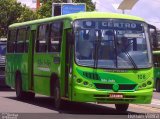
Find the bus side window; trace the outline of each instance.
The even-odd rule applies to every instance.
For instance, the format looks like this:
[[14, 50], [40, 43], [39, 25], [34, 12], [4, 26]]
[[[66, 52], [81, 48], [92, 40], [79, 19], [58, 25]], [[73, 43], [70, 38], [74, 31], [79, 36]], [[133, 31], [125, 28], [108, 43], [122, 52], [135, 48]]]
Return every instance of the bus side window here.
[[49, 25], [47, 24], [42, 24], [44, 25], [40, 25], [38, 28], [38, 31], [36, 43], [36, 52], [46, 52], [47, 50], [47, 42], [49, 34]]
[[13, 53], [16, 48], [16, 40], [17, 30], [15, 29], [11, 30], [9, 32], [7, 44], [7, 52], [9, 53]]
[[49, 45], [48, 49], [49, 47], [48, 51], [51, 52], [60, 52], [61, 48], [62, 35], [63, 29], [63, 22], [55, 22], [51, 24], [50, 29]]
[[30, 33], [29, 35], [30, 31], [30, 30], [29, 26], [26, 30], [25, 40], [24, 47], [25, 52], [28, 52], [29, 42], [29, 37]]
[[17, 41], [17, 45], [16, 52], [19, 53], [23, 53], [24, 51], [24, 45], [26, 34], [26, 28], [20, 28], [22, 29], [18, 29]]

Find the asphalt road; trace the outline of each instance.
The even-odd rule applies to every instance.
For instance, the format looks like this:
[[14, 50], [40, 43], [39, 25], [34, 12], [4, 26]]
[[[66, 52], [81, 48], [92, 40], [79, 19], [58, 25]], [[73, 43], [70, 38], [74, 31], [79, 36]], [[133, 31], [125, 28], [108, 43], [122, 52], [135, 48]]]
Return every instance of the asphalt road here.
[[153, 98], [155, 99], [159, 99], [160, 101], [160, 92], [158, 92], [154, 91]]
[[106, 117], [110, 119], [115, 118], [119, 119], [128, 118], [134, 118], [135, 115], [146, 116], [146, 114], [152, 114], [159, 113], [159, 114], [155, 116], [160, 118], [160, 101], [159, 96], [160, 98], [160, 93], [158, 93], [154, 92], [153, 98], [151, 104], [143, 105], [135, 105], [131, 104], [127, 112], [124, 113], [116, 111], [114, 105], [110, 104], [101, 104], [89, 103], [85, 103], [67, 102], [62, 110], [59, 110], [59, 111], [55, 109], [53, 103], [53, 99], [50, 98], [45, 96], [40, 95], [36, 95], [36, 99], [29, 101], [30, 100], [20, 101], [16, 99], [16, 95], [14, 90], [3, 89], [3, 91], [1, 88], [0, 95], [0, 112], [2, 113], [0, 117], [4, 118], [6, 115], [9, 116], [17, 116], [17, 118], [15, 119], [25, 119], [29, 118], [38, 119], [44, 118], [51, 119], [49, 118], [62, 119], [78, 119], [83, 118], [90, 119], [102, 119], [102, 118], [106, 119]]

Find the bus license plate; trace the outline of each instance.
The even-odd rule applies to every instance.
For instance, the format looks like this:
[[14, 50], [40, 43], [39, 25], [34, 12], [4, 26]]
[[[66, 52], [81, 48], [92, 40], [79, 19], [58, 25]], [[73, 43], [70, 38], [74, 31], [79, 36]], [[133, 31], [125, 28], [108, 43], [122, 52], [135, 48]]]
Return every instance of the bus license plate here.
[[123, 94], [115, 93], [111, 93], [109, 96], [110, 98], [121, 99], [123, 98]]

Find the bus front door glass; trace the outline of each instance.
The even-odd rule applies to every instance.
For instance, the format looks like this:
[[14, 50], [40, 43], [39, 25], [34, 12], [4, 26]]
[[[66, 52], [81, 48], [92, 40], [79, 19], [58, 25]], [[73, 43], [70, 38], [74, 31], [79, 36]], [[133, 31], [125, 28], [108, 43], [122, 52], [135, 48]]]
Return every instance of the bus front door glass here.
[[91, 20], [78, 20], [74, 22], [75, 38], [75, 60], [78, 65], [93, 67], [104, 68], [118, 68], [122, 69], [141, 68], [146, 68], [151, 67], [152, 62], [151, 61], [150, 47], [149, 42], [147, 30], [147, 26], [145, 23], [141, 22], [125, 20], [97, 20], [93, 19]]

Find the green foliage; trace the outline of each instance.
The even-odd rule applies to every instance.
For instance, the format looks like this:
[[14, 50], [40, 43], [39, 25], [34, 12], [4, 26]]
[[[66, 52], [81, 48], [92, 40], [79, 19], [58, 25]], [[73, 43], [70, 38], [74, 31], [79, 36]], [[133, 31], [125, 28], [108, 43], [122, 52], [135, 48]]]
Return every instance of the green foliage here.
[[73, 3], [86, 3], [86, 7], [87, 11], [94, 11], [95, 10], [95, 6], [92, 2], [91, 0], [72, 0]]
[[35, 12], [37, 11], [32, 11], [32, 10], [25, 6], [23, 7], [23, 11], [19, 18], [17, 18], [17, 21], [20, 22], [28, 21], [33, 20], [40, 18], [40, 16]]
[[17, 3], [17, 1], [15, 0], [0, 0], [0, 37], [6, 37], [7, 32], [8, 30], [8, 26], [13, 23], [26, 21], [36, 19], [40, 17], [34, 12], [25, 6], [21, 5], [21, 3]]
[[16, 0], [0, 0], [0, 7], [1, 5], [0, 10], [0, 30], [1, 28], [0, 33], [0, 37], [5, 36], [6, 36], [6, 35], [8, 28], [9, 25], [17, 21], [17, 18], [21, 15], [22, 9], [22, 8], [21, 4], [16, 2]]
[[37, 15], [38, 13], [41, 17], [42, 18], [51, 17], [52, 13], [52, 4], [53, 2], [57, 3], [61, 3], [63, 1], [61, 0], [41, 0], [42, 5], [40, 9], [38, 10], [37, 11]]

